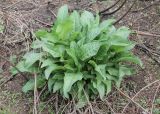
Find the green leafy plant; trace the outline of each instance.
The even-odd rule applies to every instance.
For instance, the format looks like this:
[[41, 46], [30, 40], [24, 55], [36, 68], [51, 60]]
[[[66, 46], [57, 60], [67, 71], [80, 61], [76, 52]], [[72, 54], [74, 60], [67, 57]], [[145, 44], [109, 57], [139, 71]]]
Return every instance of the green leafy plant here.
[[[84, 10], [81, 14], [74, 10], [70, 15], [68, 12], [68, 8], [66, 4], [59, 9], [57, 16], [57, 19], [52, 28], [48, 31], [43, 29], [39, 30], [35, 33], [37, 38], [31, 45], [31, 51], [26, 53], [23, 57], [21, 61], [17, 64], [17, 68], [22, 72], [37, 74], [37, 87], [42, 88], [48, 82], [48, 90], [53, 93], [58, 92], [64, 97], [68, 98], [76, 96], [78, 100], [82, 100], [88, 95], [89, 99], [97, 97], [98, 94], [101, 99], [107, 94], [111, 91], [113, 83], [114, 84], [119, 87], [122, 80], [124, 76], [132, 74], [134, 70], [129, 66], [128, 62], [139, 64], [141, 66], [142, 64], [139, 58], [132, 54], [131, 50], [136, 45], [127, 38], [131, 32], [127, 27], [121, 27], [116, 29], [113, 24], [116, 20], [110, 19], [100, 22], [99, 14], [95, 16], [90, 12]], [[24, 92], [28, 92], [29, 90], [33, 90], [34, 86], [34, 79], [30, 79], [24, 86], [22, 89]], [[13, 76], [19, 72], [16, 69], [12, 68]]]

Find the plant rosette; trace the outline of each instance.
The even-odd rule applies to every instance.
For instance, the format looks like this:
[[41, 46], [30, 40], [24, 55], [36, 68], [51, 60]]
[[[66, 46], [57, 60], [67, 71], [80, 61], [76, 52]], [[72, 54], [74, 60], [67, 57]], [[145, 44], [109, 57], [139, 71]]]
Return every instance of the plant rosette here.
[[[85, 101], [86, 97], [93, 99], [98, 96], [103, 100], [104, 96], [108, 94], [112, 89], [113, 84], [118, 87], [120, 87], [120, 84], [124, 76], [131, 75], [134, 73], [134, 69], [127, 63], [134, 63], [143, 66], [139, 58], [133, 54], [131, 50], [135, 47], [135, 43], [129, 40], [128, 37], [131, 32], [127, 27], [120, 27], [117, 30], [113, 24], [115, 21], [114, 19], [110, 19], [100, 22], [100, 18], [98, 14], [95, 17], [91, 12], [85, 11], [81, 13], [74, 11], [71, 13], [68, 12], [68, 6], [64, 4], [59, 10], [57, 15], [57, 19], [54, 24], [49, 31], [44, 29], [36, 31], [36, 39], [31, 45], [31, 51], [27, 52], [26, 53], [16, 66], [21, 72], [33, 73], [37, 73], [37, 88], [42, 88], [47, 82], [48, 86], [48, 90], [53, 93], [57, 92], [61, 94], [64, 98], [69, 98], [76, 97], [78, 101]], [[30, 79], [22, 88], [23, 92], [27, 92], [34, 89], [34, 79]], [[11, 71], [13, 75], [17, 75], [18, 71], [12, 67]]]

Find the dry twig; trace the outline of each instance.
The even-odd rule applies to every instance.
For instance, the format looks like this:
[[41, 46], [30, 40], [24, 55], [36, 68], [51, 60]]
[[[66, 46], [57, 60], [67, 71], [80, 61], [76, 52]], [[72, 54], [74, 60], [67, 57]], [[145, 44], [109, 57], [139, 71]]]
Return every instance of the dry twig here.
[[119, 92], [131, 101], [139, 107], [145, 112], [148, 114], [148, 111], [141, 106], [140, 104], [136, 102], [131, 98], [127, 95], [121, 90], [119, 88], [115, 87]]
[[94, 111], [91, 103], [90, 102], [88, 97], [84, 89], [83, 90], [83, 91], [85, 95], [86, 98], [91, 110], [92, 114], [94, 114]]
[[104, 13], [100, 13], [104, 16], [107, 15], [111, 15], [120, 10], [124, 5], [127, 1], [128, 0], [124, 0], [122, 4], [115, 10], [111, 12]]
[[38, 94], [37, 87], [37, 76], [38, 75], [34, 74], [35, 85], [34, 86], [34, 105], [33, 114], [38, 114], [37, 105], [37, 96], [38, 98], [37, 94], [38, 96], [37, 92]]
[[136, 2], [138, 0], [134, 0], [132, 4], [126, 13], [119, 18], [114, 24], [116, 24], [124, 18], [130, 11]]
[[[144, 87], [134, 95], [131, 99], [134, 100], [139, 94], [141, 92], [145, 89], [154, 84], [160, 81], [158, 80], [155, 81], [149, 84]], [[130, 102], [126, 104], [126, 105], [123, 109], [122, 114], [124, 114], [124, 112], [128, 106], [131, 102], [130, 100]]]
[[152, 101], [151, 114], [153, 114], [154, 103], [156, 98], [156, 96], [160, 87], [160, 82], [156, 90]]
[[160, 34], [154, 34], [147, 32], [134, 30], [136, 34], [141, 35], [147, 36], [160, 37]]
[[101, 14], [107, 11], [112, 8], [122, 0], [117, 0], [114, 4], [107, 8], [99, 12], [99, 14]]
[[141, 9], [130, 11], [134, 13], [140, 12], [146, 10], [151, 7], [156, 5], [160, 5], [160, 0], [158, 1], [156, 1], [156, 2], [149, 5]]

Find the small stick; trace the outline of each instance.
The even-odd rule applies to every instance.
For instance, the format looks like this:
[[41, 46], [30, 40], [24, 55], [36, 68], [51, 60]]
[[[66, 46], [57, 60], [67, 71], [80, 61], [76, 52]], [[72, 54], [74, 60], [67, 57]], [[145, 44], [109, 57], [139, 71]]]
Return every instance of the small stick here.
[[38, 114], [37, 107], [37, 76], [38, 75], [34, 74], [35, 83], [34, 88], [34, 111], [33, 109], [34, 114]]
[[1, 87], [5, 84], [10, 81], [15, 77], [12, 76], [7, 79], [7, 80], [0, 84], [0, 88]]
[[101, 14], [112, 8], [119, 2], [121, 1], [119, 0], [114, 3], [114, 4], [107, 8], [99, 12]]
[[40, 98], [40, 97], [45, 90], [47, 86], [47, 83], [46, 83], [42, 90], [41, 90], [37, 99], [38, 102]]
[[46, 103], [43, 107], [42, 109], [41, 107], [41, 110], [38, 112], [41, 114], [41, 113], [43, 110], [44, 109], [46, 108], [44, 107], [48, 107], [47, 106], [51, 101], [55, 99], [55, 98], [54, 94]]
[[[136, 98], [139, 94], [140, 92], [152, 85], [160, 81], [160, 80], [157, 80], [149, 84], [144, 87], [139, 91], [135, 94], [137, 95], [135, 95], [130, 99], [134, 100], [134, 98]], [[123, 114], [126, 109], [131, 102], [131, 101], [128, 103], [127, 103], [122, 112], [122, 114]]]
[[133, 4], [131, 5], [127, 12], [114, 23], [114, 26], [116, 24], [124, 18], [130, 11], [136, 2], [138, 0], [134, 0]]
[[59, 114], [57, 113], [58, 111], [58, 94], [56, 92], [56, 98], [55, 96], [56, 100], [55, 104], [56, 114]]
[[54, 16], [56, 19], [57, 17], [57, 16], [52, 10], [48, 9]]
[[34, 20], [36, 21], [43, 24], [44, 25], [50, 27], [52, 27], [52, 24], [49, 24], [37, 19]]
[[124, 2], [115, 10], [111, 12], [103, 13], [102, 14], [103, 16], [108, 15], [112, 15], [113, 14], [122, 8], [127, 1], [128, 0], [124, 0]]
[[117, 114], [116, 113], [110, 105], [110, 103], [106, 100], [105, 100], [108, 106], [113, 113], [113, 114]]
[[160, 0], [147, 6], [142, 9], [135, 10], [131, 11], [131, 12], [135, 13], [146, 10], [151, 7], [155, 5], [159, 5]]
[[146, 32], [134, 30], [136, 34], [140, 35], [151, 36], [156, 37], [160, 37], [160, 35], [158, 34], [154, 34]]
[[94, 114], [94, 109], [93, 111], [92, 104], [90, 102], [88, 97], [84, 89], [83, 90], [83, 91], [86, 97], [88, 103], [91, 109], [92, 114]]
[[157, 88], [152, 101], [151, 114], [153, 114], [154, 103], [156, 98], [156, 96], [160, 87], [160, 82]]
[[131, 98], [119, 89], [120, 88], [115, 87], [120, 93], [126, 97], [131, 101], [134, 103], [144, 111], [148, 114], [148, 111], [142, 107], [139, 103], [136, 102]]

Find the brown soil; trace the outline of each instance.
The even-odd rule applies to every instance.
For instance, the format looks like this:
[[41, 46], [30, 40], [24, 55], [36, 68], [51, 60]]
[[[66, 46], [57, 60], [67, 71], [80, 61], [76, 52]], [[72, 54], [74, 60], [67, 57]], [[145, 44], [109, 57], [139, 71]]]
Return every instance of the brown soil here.
[[[116, 26], [122, 26], [122, 25], [130, 27], [133, 30], [144, 32], [143, 35], [135, 35], [131, 36], [131, 40], [136, 41], [139, 46], [134, 49], [134, 53], [140, 57], [144, 64], [144, 68], [136, 67], [138, 73], [131, 77], [125, 78], [120, 89], [127, 95], [131, 98], [137, 94], [137, 97], [135, 97], [134, 101], [140, 104], [143, 108], [149, 112], [152, 110], [152, 105], [154, 104], [153, 111], [160, 108], [160, 104], [159, 104], [153, 103], [153, 99], [160, 99], [160, 88], [158, 91], [157, 89], [160, 83], [160, 82], [155, 83], [146, 88], [142, 92], [141, 89], [153, 82], [160, 79], [160, 5], [154, 5], [144, 10], [136, 12], [131, 11], [136, 10], [142, 9], [147, 6], [159, 0], [151, 0], [143, 1], [137, 0], [136, 4], [132, 9]], [[8, 59], [15, 54], [18, 58], [25, 52], [29, 50], [29, 46], [32, 41], [34, 37], [33, 34], [37, 29], [42, 28], [49, 28], [53, 24], [57, 10], [63, 3], [68, 3], [70, 7], [70, 10], [77, 9], [84, 9], [92, 11], [101, 10], [111, 5], [116, 0], [111, 0], [111, 2], [103, 1], [96, 4], [90, 4], [91, 0], [77, 0], [72, 0], [67, 2], [67, 0], [0, 0], [0, 22], [5, 26], [3, 33], [0, 33], [0, 55]], [[17, 75], [14, 79], [6, 83], [2, 86], [0, 86], [0, 114], [28, 114], [32, 113], [33, 107], [33, 94], [31, 93], [25, 95], [20, 91], [25, 81], [21, 75]], [[115, 89], [106, 97], [106, 101], [100, 101], [96, 100], [93, 102], [91, 102], [95, 114], [111, 114], [114, 112], [120, 114], [126, 105], [129, 101], [127, 97], [120, 92]], [[57, 105], [58, 110], [64, 110], [64, 114], [70, 114], [71, 112], [74, 114], [79, 114], [79, 112], [75, 110], [74, 103], [70, 101], [63, 100], [60, 96], [56, 97], [56, 95], [46, 95], [50, 98], [41, 100], [39, 107], [43, 114], [50, 114], [57, 111], [56, 107]], [[0, 59], [0, 70], [4, 70], [0, 74], [0, 84], [12, 76], [9, 72], [10, 63], [1, 58]], [[124, 111], [125, 114], [147, 114], [140, 107], [136, 105], [133, 102], [128, 105]], [[128, 0], [124, 7], [113, 15], [106, 16], [105, 19], [113, 17], [117, 19], [123, 15], [127, 10], [134, 0]], [[86, 105], [86, 108], [81, 110], [82, 112], [87, 114], [91, 114], [91, 107]], [[149, 33], [153, 35], [145, 35]], [[144, 49], [149, 49], [149, 52]], [[160, 114], [159, 112], [154, 114]], [[153, 36], [156, 34], [158, 36]], [[139, 95], [137, 93], [140, 91]], [[43, 111], [43, 107], [45, 107]]]

